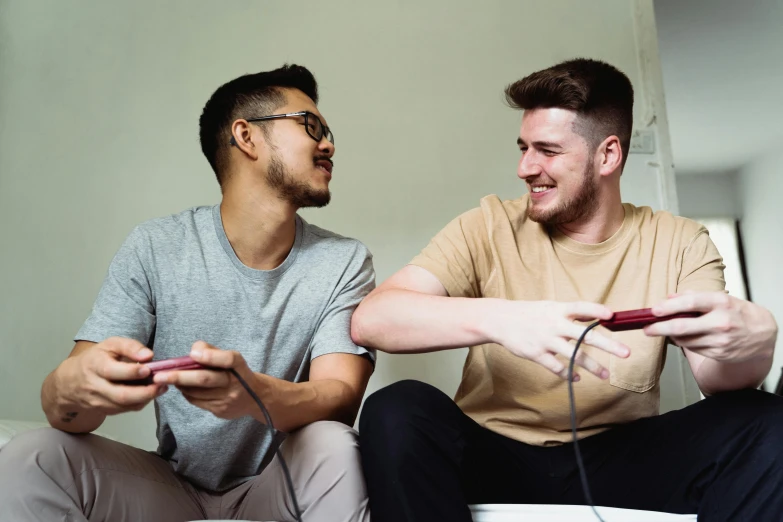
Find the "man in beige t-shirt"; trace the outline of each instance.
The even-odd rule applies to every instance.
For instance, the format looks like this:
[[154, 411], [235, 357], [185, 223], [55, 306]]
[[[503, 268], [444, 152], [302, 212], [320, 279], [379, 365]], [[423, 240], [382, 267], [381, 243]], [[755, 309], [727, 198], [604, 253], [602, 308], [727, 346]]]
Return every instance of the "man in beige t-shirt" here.
[[[518, 142], [521, 153], [518, 175], [527, 185], [528, 194], [510, 202], [491, 195], [447, 225], [413, 261], [368, 296], [353, 315], [352, 334], [356, 343], [393, 353], [423, 352], [471, 346], [455, 401], [431, 386], [404, 380], [376, 393], [366, 401], [360, 424], [362, 456], [374, 521], [470, 521], [468, 503], [588, 503], [579, 478], [572, 439], [566, 369], [576, 341], [590, 322], [611, 318], [614, 311], [652, 307], [658, 317], [681, 312], [702, 312], [700, 317], [663, 321], [638, 330], [611, 332], [600, 326], [588, 334], [577, 355], [574, 382], [578, 436], [595, 504], [700, 515], [700, 520], [777, 520], [783, 510], [783, 399], [755, 390], [769, 371], [777, 332], [776, 320], [764, 308], [725, 294], [722, 259], [704, 228], [691, 220], [621, 202], [620, 179], [629, 147], [632, 124], [633, 89], [626, 75], [606, 63], [579, 59], [539, 71], [507, 87], [509, 104], [524, 110]], [[659, 415], [660, 381], [668, 341], [682, 348], [706, 400], [677, 412]]]

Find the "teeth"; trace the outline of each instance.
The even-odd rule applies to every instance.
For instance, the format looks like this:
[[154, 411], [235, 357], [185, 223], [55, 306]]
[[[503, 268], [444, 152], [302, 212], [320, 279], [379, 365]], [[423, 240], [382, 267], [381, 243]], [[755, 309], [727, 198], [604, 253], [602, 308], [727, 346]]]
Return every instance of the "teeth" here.
[[531, 188], [534, 193], [537, 193], [545, 191], [553, 187], [550, 186], [536, 186]]

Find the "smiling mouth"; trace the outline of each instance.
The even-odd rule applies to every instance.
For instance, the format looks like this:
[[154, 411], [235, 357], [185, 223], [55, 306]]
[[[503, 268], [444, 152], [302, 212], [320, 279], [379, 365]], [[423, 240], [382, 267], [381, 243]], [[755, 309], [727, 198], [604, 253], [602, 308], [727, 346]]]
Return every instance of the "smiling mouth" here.
[[533, 186], [530, 186], [530, 192], [535, 194], [542, 193], [554, 188], [554, 186], [552, 185], [537, 185]]
[[333, 161], [326, 159], [322, 159], [315, 162], [315, 166], [320, 169], [324, 171], [331, 176], [333, 169]]

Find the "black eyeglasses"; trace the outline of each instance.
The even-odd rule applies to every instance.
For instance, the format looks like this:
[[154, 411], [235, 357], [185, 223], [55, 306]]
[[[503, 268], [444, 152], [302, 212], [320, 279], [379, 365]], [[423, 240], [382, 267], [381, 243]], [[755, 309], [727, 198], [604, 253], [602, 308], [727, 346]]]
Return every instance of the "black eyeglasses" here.
[[[300, 111], [300, 112], [272, 115], [255, 118], [245, 119], [249, 122], [256, 122], [263, 121], [296, 117], [304, 117], [304, 125], [308, 135], [317, 142], [320, 142], [325, 136], [330, 143], [334, 144], [334, 136], [331, 130], [322, 122], [318, 116], [311, 112], [307, 111]], [[236, 145], [233, 135], [229, 144]]]

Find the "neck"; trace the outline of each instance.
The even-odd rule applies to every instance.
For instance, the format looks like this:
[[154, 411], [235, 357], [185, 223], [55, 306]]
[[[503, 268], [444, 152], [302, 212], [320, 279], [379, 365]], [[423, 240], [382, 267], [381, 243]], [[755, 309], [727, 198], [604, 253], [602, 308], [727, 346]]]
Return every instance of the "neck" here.
[[619, 192], [609, 197], [602, 198], [600, 204], [595, 210], [578, 221], [557, 225], [557, 229], [570, 238], [581, 243], [592, 244], [598, 244], [612, 237], [622, 226], [625, 216], [625, 212]]
[[227, 238], [240, 261], [248, 267], [261, 270], [270, 270], [282, 264], [293, 247], [296, 233], [296, 207], [281, 199], [268, 187], [260, 182], [255, 186], [249, 186], [238, 179], [226, 183], [221, 204], [221, 214], [222, 222]]

